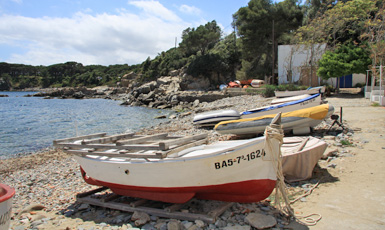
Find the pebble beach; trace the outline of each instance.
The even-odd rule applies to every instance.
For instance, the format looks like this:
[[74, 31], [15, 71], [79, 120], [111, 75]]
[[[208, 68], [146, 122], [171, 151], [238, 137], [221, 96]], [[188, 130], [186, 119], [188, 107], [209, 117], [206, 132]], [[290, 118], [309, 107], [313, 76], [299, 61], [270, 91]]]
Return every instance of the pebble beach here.
[[[0, 161], [0, 174], [1, 182], [15, 188], [16, 193], [13, 199], [13, 212], [11, 222], [11, 229], [19, 230], [26, 229], [155, 229], [259, 229], [267, 228], [278, 229], [293, 229], [304, 224], [288, 218], [273, 207], [268, 200], [261, 202], [249, 204], [241, 204], [237, 203], [227, 210], [213, 223], [206, 223], [200, 220], [189, 221], [161, 218], [141, 213], [131, 213], [92, 206], [76, 201], [76, 194], [97, 188], [84, 183], [80, 173], [79, 166], [71, 156], [58, 149], [52, 148], [28, 155], [7, 159]], [[187, 135], [203, 133], [209, 133], [209, 142], [230, 139], [234, 136], [222, 136], [209, 129], [193, 127], [192, 120], [196, 113], [212, 110], [232, 108], [241, 111], [262, 106], [268, 105], [273, 98], [266, 98], [256, 95], [246, 95], [221, 99], [210, 103], [201, 103], [190, 111], [182, 111], [167, 122], [141, 130], [140, 134], [150, 134], [166, 132], [172, 135]], [[329, 145], [322, 160], [325, 168], [334, 167], [331, 162], [333, 158], [341, 157], [354, 154], [339, 142], [346, 139], [357, 148], [362, 148], [366, 141], [354, 139], [354, 132], [360, 130], [350, 128], [348, 123], [344, 124], [347, 131], [343, 133], [336, 132], [336, 125], [328, 135], [322, 133], [328, 129], [332, 121], [328, 119], [315, 128], [315, 132], [311, 135], [324, 139]], [[316, 177], [309, 180], [289, 185], [289, 189], [292, 193], [294, 199], [303, 195], [317, 185], [318, 181]], [[350, 100], [332, 100], [337, 113], [339, 106], [346, 105]], [[360, 100], [366, 106], [368, 102], [364, 99]]]

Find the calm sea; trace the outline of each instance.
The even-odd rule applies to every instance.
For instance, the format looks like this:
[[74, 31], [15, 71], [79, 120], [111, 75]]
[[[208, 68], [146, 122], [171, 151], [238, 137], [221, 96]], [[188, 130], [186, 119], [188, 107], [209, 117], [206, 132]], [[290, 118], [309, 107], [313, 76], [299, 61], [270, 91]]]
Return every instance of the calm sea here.
[[28, 153], [43, 149], [52, 146], [53, 139], [58, 139], [102, 132], [109, 134], [116, 134], [126, 132], [134, 132], [146, 127], [154, 126], [161, 122], [165, 122], [167, 119], [153, 119], [156, 117], [162, 115], [168, 116], [173, 112], [169, 110], [160, 110], [141, 107], [119, 106], [121, 102], [117, 101], [102, 99], [85, 99], [81, 100], [71, 99], [44, 99], [40, 97], [22, 97], [28, 94], [34, 94], [34, 92], [0, 92], [0, 94], [8, 95], [10, 97], [0, 97], [0, 158], [11, 156], [18, 153]]

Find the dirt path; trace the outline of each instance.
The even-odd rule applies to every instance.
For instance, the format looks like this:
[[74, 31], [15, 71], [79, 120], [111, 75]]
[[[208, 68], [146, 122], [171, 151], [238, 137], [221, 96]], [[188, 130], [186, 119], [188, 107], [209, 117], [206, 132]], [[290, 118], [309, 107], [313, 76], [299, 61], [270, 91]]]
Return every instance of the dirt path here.
[[[385, 107], [371, 107], [369, 100], [361, 98], [328, 98], [329, 103], [335, 106], [336, 113], [339, 112], [342, 105], [343, 109], [343, 119], [348, 123], [351, 128], [355, 129], [354, 138], [355, 142], [363, 147], [355, 147], [347, 148], [351, 156], [338, 158], [330, 162], [326, 162], [320, 165], [322, 170], [326, 168], [331, 177], [333, 182], [322, 182], [304, 202], [298, 202], [293, 205], [296, 214], [301, 215], [316, 213], [322, 215], [322, 219], [317, 225], [309, 227], [311, 229], [385, 229], [385, 185], [384, 181], [385, 177]], [[329, 166], [334, 163], [335, 168]]]

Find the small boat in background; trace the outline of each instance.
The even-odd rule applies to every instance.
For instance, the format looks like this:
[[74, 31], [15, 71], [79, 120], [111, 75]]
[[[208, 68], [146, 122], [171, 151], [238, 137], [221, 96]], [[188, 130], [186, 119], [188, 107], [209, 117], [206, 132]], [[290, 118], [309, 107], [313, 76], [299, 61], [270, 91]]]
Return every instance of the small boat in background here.
[[318, 87], [309, 87], [309, 88], [305, 90], [289, 91], [275, 91], [275, 95], [277, 98], [284, 97], [288, 97], [301, 95], [306, 94], [315, 94], [319, 93], [323, 94], [325, 91], [325, 86], [320, 86]]
[[315, 166], [322, 156], [327, 147], [327, 143], [317, 138], [309, 136], [309, 137], [283, 137], [283, 143], [281, 147], [282, 159], [282, 168], [285, 179], [288, 182], [294, 182], [308, 179], [312, 177], [312, 173]]
[[271, 114], [276, 114], [280, 112], [284, 113], [287, 112], [303, 109], [316, 106], [321, 104], [321, 94], [315, 94], [302, 99], [274, 105], [262, 107], [245, 111], [241, 113], [241, 119], [252, 118], [258, 117]]
[[0, 183], [0, 229], [3, 230], [8, 230], [10, 225], [10, 220], [12, 212], [12, 197], [13, 197], [15, 193], [15, 189], [10, 187], [10, 186], [3, 184]]
[[[292, 131], [294, 135], [300, 135], [307, 134], [311, 132], [311, 128], [316, 126], [322, 122], [322, 120], [332, 115], [334, 111], [334, 106], [327, 104], [324, 104], [312, 107], [288, 112], [282, 114], [282, 124], [284, 132], [288, 132]], [[264, 132], [266, 126], [270, 124], [275, 115], [276, 114], [271, 114], [258, 117], [241, 119], [228, 121], [224, 121], [217, 124], [213, 129], [220, 134], [250, 135], [260, 134]]]
[[265, 83], [265, 81], [263, 80], [253, 79], [250, 84], [251, 86], [255, 88], [259, 88], [263, 86]]
[[237, 110], [230, 109], [226, 110], [218, 110], [201, 113], [196, 114], [193, 119], [193, 124], [197, 126], [205, 126], [207, 127], [214, 126], [220, 122], [241, 119], [257, 117], [270, 114], [276, 114], [280, 112], [284, 113], [305, 108], [316, 106], [321, 104], [321, 94], [316, 94], [314, 95], [308, 95], [308, 97], [299, 97], [300, 99], [283, 103], [261, 107], [239, 113]]
[[301, 100], [311, 96], [310, 94], [304, 94], [302, 95], [294, 96], [281, 98], [273, 99], [270, 104], [273, 105], [285, 103], [293, 101]]
[[238, 111], [229, 109], [227, 110], [218, 110], [201, 113], [196, 114], [193, 119], [193, 124], [197, 126], [214, 126], [218, 123], [222, 121], [232, 120], [241, 118], [240, 117], [240, 113]]

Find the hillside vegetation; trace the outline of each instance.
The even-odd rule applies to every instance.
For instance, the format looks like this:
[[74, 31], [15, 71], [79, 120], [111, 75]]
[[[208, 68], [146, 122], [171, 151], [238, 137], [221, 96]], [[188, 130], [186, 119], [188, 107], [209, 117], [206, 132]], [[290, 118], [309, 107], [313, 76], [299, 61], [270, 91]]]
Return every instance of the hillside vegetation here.
[[[267, 79], [277, 67], [277, 46], [285, 44], [306, 44], [327, 43], [327, 51], [319, 63], [310, 63], [318, 68], [317, 74], [324, 78], [338, 77], [355, 72], [363, 72], [377, 65], [384, 64], [385, 56], [385, 18], [384, 2], [380, 0], [307, 0], [305, 4], [295, 0], [285, 0], [279, 3], [274, 3], [269, 0], [251, 0], [246, 7], [241, 8], [233, 14], [233, 33], [225, 35], [214, 20], [196, 28], [186, 28], [182, 33], [182, 40], [179, 46], [160, 53], [153, 59], [148, 58], [140, 64], [130, 66], [126, 64], [105, 66], [97, 65], [86, 66], [76, 62], [69, 62], [46, 66], [35, 66], [19, 64], [0, 63], [0, 90], [21, 89], [36, 87], [69, 87], [82, 86], [91, 87], [104, 85], [115, 86], [126, 73], [134, 72], [138, 76], [136, 80], [140, 83], [148, 82], [167, 75], [176, 70], [184, 74], [190, 75], [196, 78], [207, 78], [213, 88], [234, 79]], [[270, 83], [276, 83], [273, 76]], [[372, 68], [374, 75], [377, 69]]]

